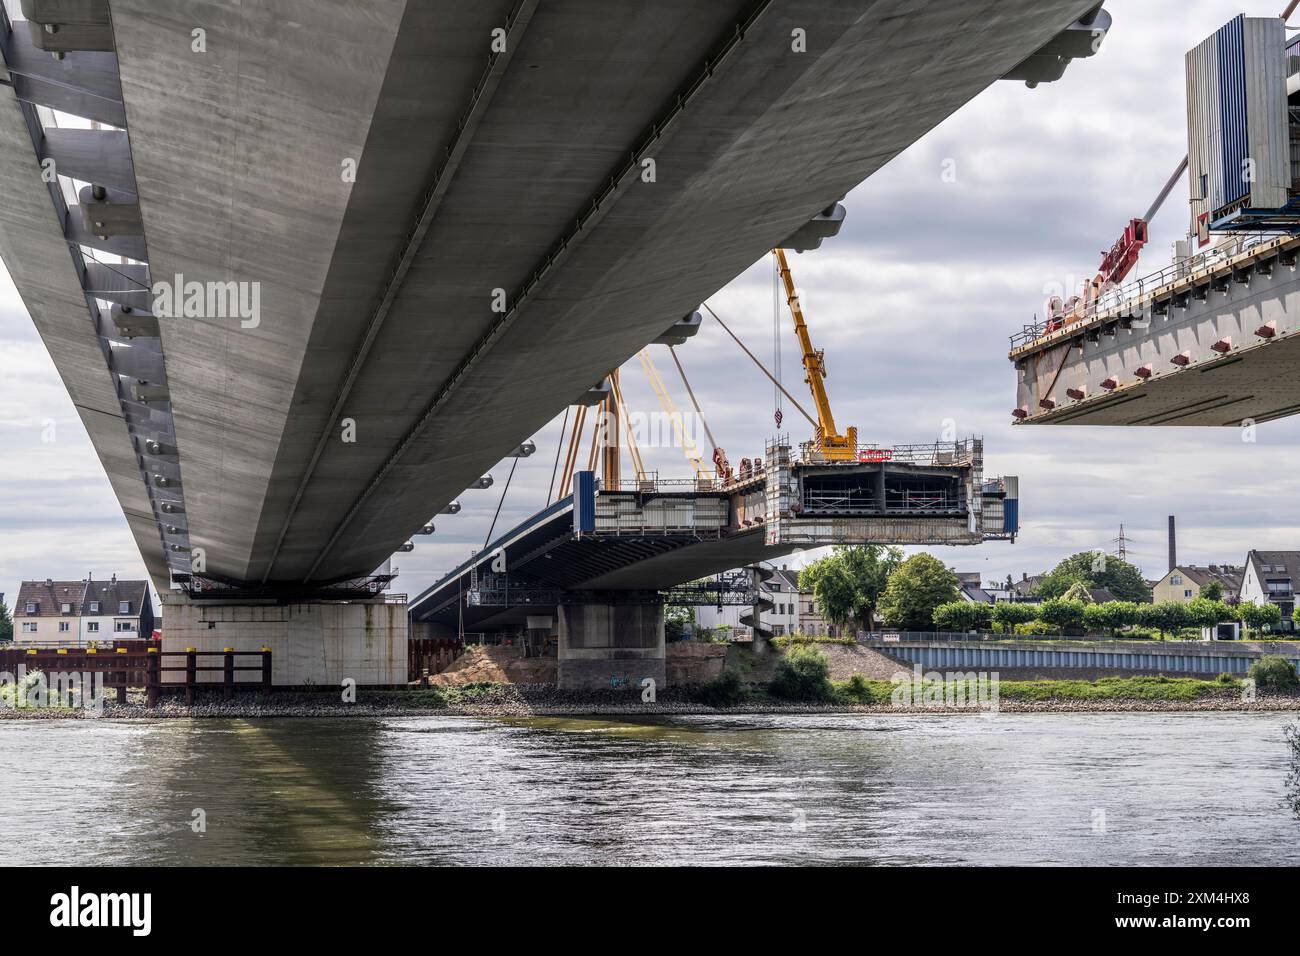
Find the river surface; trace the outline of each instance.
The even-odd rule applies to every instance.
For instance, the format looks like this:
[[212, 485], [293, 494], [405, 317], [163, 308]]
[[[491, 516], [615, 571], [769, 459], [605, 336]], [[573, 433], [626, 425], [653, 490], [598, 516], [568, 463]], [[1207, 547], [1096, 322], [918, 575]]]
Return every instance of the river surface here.
[[840, 715], [484, 720], [458, 717], [143, 721], [0, 721], [0, 839], [6, 862], [21, 864], [544, 864], [791, 863], [942, 864], [1300, 864], [1300, 823], [1284, 803], [1290, 758], [1280, 714], [1135, 714], [966, 716]]

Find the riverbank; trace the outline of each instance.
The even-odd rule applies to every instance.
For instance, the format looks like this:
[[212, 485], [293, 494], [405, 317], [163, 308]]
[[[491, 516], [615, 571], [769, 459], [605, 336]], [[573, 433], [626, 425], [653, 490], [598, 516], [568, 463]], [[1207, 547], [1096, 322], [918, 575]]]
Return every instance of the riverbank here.
[[611, 691], [584, 693], [558, 691], [554, 686], [486, 683], [396, 690], [357, 691], [357, 702], [346, 703], [336, 693], [279, 692], [267, 698], [249, 693], [224, 702], [215, 694], [188, 707], [181, 698], [166, 698], [154, 709], [147, 708], [143, 693], [132, 692], [125, 705], [107, 700], [98, 714], [88, 710], [44, 708], [0, 708], [0, 720], [85, 719], [185, 719], [224, 718], [446, 716], [496, 717], [629, 716], [730, 714], [952, 714], [985, 715], [992, 710], [1007, 713], [1300, 712], [1300, 693], [1260, 693], [1252, 700], [1244, 700], [1240, 682], [1147, 677], [1094, 680], [1000, 681], [994, 703], [987, 688], [977, 694], [977, 686], [940, 685], [927, 694], [897, 696], [892, 681], [858, 680], [835, 685], [833, 699], [822, 701], [786, 701], [773, 698], [756, 688], [744, 689], [742, 699], [719, 704], [701, 702], [702, 688], [673, 688], [659, 693], [655, 702], [642, 702], [639, 693]]

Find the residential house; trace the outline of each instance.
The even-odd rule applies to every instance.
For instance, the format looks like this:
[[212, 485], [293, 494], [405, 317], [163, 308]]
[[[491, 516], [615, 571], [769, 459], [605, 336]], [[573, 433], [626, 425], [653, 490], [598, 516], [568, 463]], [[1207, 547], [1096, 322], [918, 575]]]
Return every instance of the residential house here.
[[81, 581], [22, 581], [13, 612], [15, 642], [49, 645], [76, 645], [99, 641], [145, 638], [151, 637], [155, 619], [147, 581], [119, 581], [114, 574], [108, 581], [96, 581], [91, 577]]
[[798, 631], [811, 636], [828, 636], [833, 637], [854, 636], [855, 628], [833, 624], [827, 621], [822, 615], [812, 591], [810, 589], [799, 592], [799, 616]]
[[[800, 593], [798, 587], [798, 571], [783, 566], [779, 569], [772, 569], [773, 575], [759, 587], [760, 598], [772, 602], [772, 607], [760, 614], [761, 623], [776, 636], [788, 635], [801, 630]], [[740, 618], [751, 613], [751, 607], [725, 605], [721, 607], [713, 606], [701, 606], [694, 609], [697, 629], [715, 630], [721, 627], [729, 627], [735, 636], [750, 636], [749, 626], [740, 623]]]
[[1271, 602], [1279, 606], [1282, 613], [1282, 621], [1279, 630], [1292, 632], [1295, 628], [1292, 618], [1295, 602], [1294, 582], [1300, 579], [1300, 551], [1262, 551], [1250, 550], [1247, 556], [1239, 594], [1242, 602]]
[[1021, 580], [1013, 583], [1012, 588], [1014, 595], [1013, 600], [1028, 603], [1041, 603], [1041, 599], [1035, 594], [1036, 590], [1046, 576], [1045, 574], [1031, 575], [1023, 572]]
[[981, 582], [980, 572], [954, 572], [958, 578], [959, 591], [961, 600], [978, 603], [993, 604], [996, 597], [984, 587]]
[[1207, 566], [1181, 565], [1173, 568], [1152, 586], [1153, 602], [1167, 601], [1186, 602], [1199, 598], [1203, 589], [1213, 582], [1218, 582], [1222, 588], [1224, 598], [1235, 598], [1240, 592], [1245, 568], [1235, 566], [1211, 564]]

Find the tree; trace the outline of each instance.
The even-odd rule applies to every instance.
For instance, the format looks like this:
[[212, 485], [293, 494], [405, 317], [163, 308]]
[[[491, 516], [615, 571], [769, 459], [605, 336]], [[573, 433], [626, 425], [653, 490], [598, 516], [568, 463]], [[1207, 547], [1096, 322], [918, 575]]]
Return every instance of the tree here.
[[1200, 597], [1213, 601], [1222, 601], [1224, 597], [1224, 585], [1219, 581], [1215, 580], [1206, 585], [1200, 592]]
[[1037, 618], [1044, 623], [1057, 628], [1062, 632], [1073, 629], [1077, 629], [1083, 626], [1086, 605], [1082, 601], [1054, 598], [1043, 602], [1038, 609]]
[[666, 642], [674, 642], [686, 639], [688, 629], [693, 630], [695, 623], [695, 613], [692, 607], [677, 605], [667, 605], [664, 609], [664, 629]]
[[832, 554], [808, 566], [799, 575], [800, 589], [810, 589], [822, 616], [833, 624], [850, 625], [869, 630], [881, 595], [891, 574], [903, 560], [902, 552], [897, 548], [874, 545], [837, 547]]
[[959, 632], [987, 629], [991, 623], [993, 607], [987, 603], [958, 600], [940, 605], [933, 611], [933, 622], [938, 630]]
[[927, 553], [919, 553], [905, 560], [889, 575], [887, 584], [878, 606], [888, 626], [916, 630], [929, 630], [933, 625], [934, 610], [940, 605], [958, 600], [959, 594], [957, 576], [937, 559]]
[[1045, 598], [1062, 597], [1072, 585], [1081, 584], [1088, 588], [1108, 588], [1118, 599], [1148, 604], [1151, 600], [1151, 593], [1140, 570], [1131, 564], [1098, 551], [1077, 553], [1063, 560], [1048, 574], [1044, 576], [1037, 589], [1037, 594]]
[[1276, 605], [1269, 602], [1261, 604], [1254, 602], [1243, 602], [1237, 609], [1249, 635], [1253, 634], [1257, 636], [1265, 627], [1273, 628], [1280, 624], [1282, 617], [1280, 608]]
[[10, 642], [13, 638], [13, 624], [8, 607], [4, 601], [0, 599], [0, 642]]
[[1087, 605], [1084, 610], [1083, 624], [1088, 630], [1100, 630], [1108, 632], [1115, 637], [1119, 629], [1135, 624], [1138, 619], [1139, 605], [1133, 602], [1119, 601], [1111, 601]]
[[1159, 630], [1162, 640], [1169, 633], [1190, 625], [1192, 621], [1186, 604], [1173, 601], [1163, 601], [1158, 603], [1143, 605], [1139, 608], [1138, 623], [1146, 627], [1151, 627]]
[[1075, 601], [1087, 605], [1096, 603], [1087, 584], [1081, 581], [1073, 584], [1060, 596], [1062, 600], [1071, 601]]
[[1015, 625], [1031, 622], [1037, 618], [1037, 607], [1030, 604], [1003, 601], [992, 605], [992, 620], [999, 625], [1004, 633], [1013, 633]]
[[1185, 604], [1188, 617], [1188, 625], [1204, 628], [1213, 628], [1223, 621], [1233, 620], [1235, 615], [1234, 610], [1220, 600], [1203, 597], [1199, 597]]

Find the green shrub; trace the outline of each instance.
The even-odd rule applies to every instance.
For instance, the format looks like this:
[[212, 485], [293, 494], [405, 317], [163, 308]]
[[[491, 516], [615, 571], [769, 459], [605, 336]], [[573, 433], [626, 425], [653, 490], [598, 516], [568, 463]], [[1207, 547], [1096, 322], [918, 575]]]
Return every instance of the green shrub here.
[[992, 606], [981, 602], [963, 601], [956, 601], [942, 604], [935, 608], [932, 616], [933, 622], [938, 630], [956, 632], [988, 629], [992, 621]]
[[770, 642], [774, 647], [783, 648], [795, 645], [824, 644], [851, 646], [858, 642], [854, 637], [839, 637], [819, 635], [811, 635], [799, 632], [793, 634], [774, 637]]
[[1038, 620], [1055, 627], [1060, 631], [1071, 630], [1082, 628], [1084, 621], [1085, 605], [1082, 601], [1060, 598], [1046, 600], [1038, 607]]
[[725, 707], [734, 705], [744, 700], [748, 694], [738, 672], [726, 668], [717, 678], [697, 686], [691, 695], [696, 702], [714, 707]]
[[1269, 690], [1287, 690], [1295, 688], [1298, 684], [1296, 667], [1289, 659], [1276, 655], [1267, 655], [1262, 657], [1251, 666], [1248, 672], [1248, 677], [1254, 680], [1257, 688]]
[[831, 700], [834, 692], [829, 677], [829, 663], [824, 653], [809, 644], [792, 647], [777, 665], [774, 677], [769, 686], [769, 692], [775, 697], [787, 700], [817, 702]]
[[847, 681], [834, 685], [836, 700], [841, 703], [852, 705], [885, 705], [890, 703], [893, 686], [892, 682], [881, 680], [870, 680], [859, 674], [853, 674]]
[[1222, 672], [1217, 676], [1216, 681], [1221, 684], [1232, 684], [1236, 682], [1236, 678], [1228, 672]]
[[1035, 620], [1014, 625], [1014, 632], [1016, 636], [1055, 636], [1060, 634], [1060, 628]]

